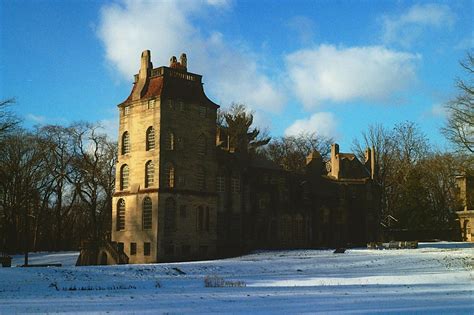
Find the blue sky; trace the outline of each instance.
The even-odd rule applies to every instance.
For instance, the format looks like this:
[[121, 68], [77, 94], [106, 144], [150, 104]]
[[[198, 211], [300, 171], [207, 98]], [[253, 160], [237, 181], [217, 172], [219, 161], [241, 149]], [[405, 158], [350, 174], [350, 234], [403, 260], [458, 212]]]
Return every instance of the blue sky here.
[[225, 107], [232, 102], [244, 103], [254, 110], [257, 124], [268, 127], [273, 136], [312, 132], [333, 136], [342, 146], [342, 151], [349, 151], [352, 140], [372, 123], [382, 123], [389, 127], [406, 120], [417, 122], [433, 143], [444, 149], [447, 145], [439, 131], [445, 118], [441, 105], [455, 95], [454, 78], [463, 75], [458, 63], [473, 46], [473, 1], [235, 1], [216, 0], [196, 1], [45, 1], [3, 1], [0, 5], [0, 99], [14, 97], [18, 100], [14, 109], [24, 120], [26, 126], [51, 123], [66, 124], [79, 120], [100, 121], [114, 138], [118, 124], [117, 105], [130, 94], [133, 73], [138, 71], [141, 50], [151, 49], [153, 66], [167, 65], [171, 56], [187, 52], [189, 71], [202, 74], [206, 93], [211, 99]]

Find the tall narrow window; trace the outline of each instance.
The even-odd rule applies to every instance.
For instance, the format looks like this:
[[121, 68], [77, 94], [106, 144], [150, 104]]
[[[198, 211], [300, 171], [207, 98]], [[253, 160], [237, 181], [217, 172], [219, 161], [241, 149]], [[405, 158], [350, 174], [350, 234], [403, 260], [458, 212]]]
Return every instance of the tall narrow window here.
[[202, 134], [198, 137], [197, 144], [197, 153], [201, 155], [205, 155], [207, 150], [207, 148], [206, 137]]
[[125, 229], [125, 203], [124, 199], [119, 199], [117, 203], [117, 212], [116, 221], [116, 230], [119, 231], [120, 231]]
[[181, 205], [180, 208], [180, 217], [182, 218], [186, 218], [187, 214], [187, 209], [186, 205]]
[[150, 256], [151, 248], [151, 243], [147, 242], [145, 242], [144, 245], [144, 256]]
[[149, 109], [153, 109], [155, 105], [155, 99], [150, 99], [149, 101], [148, 99], [147, 108]]
[[203, 106], [199, 106], [199, 116], [204, 118], [205, 117], [206, 117], [207, 112], [207, 108]]
[[129, 186], [129, 168], [126, 164], [121, 167], [120, 176], [120, 189], [123, 190], [128, 188]]
[[169, 109], [174, 109], [175, 105], [173, 104], [175, 103], [174, 100], [170, 99], [168, 99], [168, 105]]
[[168, 150], [175, 150], [175, 146], [176, 142], [175, 136], [173, 132], [169, 131], [166, 136], [165, 147]]
[[151, 126], [147, 129], [146, 134], [146, 151], [155, 149], [155, 132], [153, 127]]
[[174, 231], [176, 227], [176, 203], [174, 199], [170, 197], [165, 200], [165, 216], [164, 223], [165, 225], [164, 230], [165, 228], [165, 233], [169, 233]]
[[197, 209], [197, 230], [199, 231], [203, 231], [204, 225], [204, 210], [202, 206], [199, 206]]
[[122, 136], [122, 155], [130, 153], [130, 140], [128, 131], [125, 131]]
[[196, 170], [196, 185], [198, 190], [204, 190], [205, 188], [205, 171], [203, 167], [202, 166], [198, 166]]
[[173, 164], [169, 163], [166, 165], [165, 172], [165, 183], [166, 187], [170, 188], [174, 188], [175, 186], [175, 169]]
[[152, 203], [151, 198], [147, 197], [143, 199], [142, 218], [143, 229], [146, 230], [151, 230], [152, 228]]
[[225, 177], [222, 175], [218, 175], [216, 178], [216, 188], [217, 192], [225, 192]]
[[240, 180], [239, 176], [233, 176], [231, 182], [231, 191], [234, 193], [239, 193], [240, 191]]
[[210, 213], [210, 211], [209, 207], [206, 207], [204, 218], [204, 229], [205, 231], [209, 231]]
[[145, 188], [149, 188], [149, 187], [153, 186], [154, 182], [154, 164], [152, 161], [148, 161], [145, 166]]

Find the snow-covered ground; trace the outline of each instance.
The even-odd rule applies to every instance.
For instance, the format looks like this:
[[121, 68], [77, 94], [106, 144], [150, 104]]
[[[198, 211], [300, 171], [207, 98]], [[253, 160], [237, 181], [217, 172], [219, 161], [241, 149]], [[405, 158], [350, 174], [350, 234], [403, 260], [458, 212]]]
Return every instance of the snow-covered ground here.
[[[474, 245], [465, 243], [443, 243], [421, 243], [419, 249], [395, 250], [375, 250], [359, 249], [349, 250], [344, 254], [334, 254], [328, 250], [303, 250], [259, 252], [237, 258], [209, 261], [163, 264], [74, 267], [77, 252], [30, 254], [30, 263], [62, 263], [64, 267], [32, 268], [0, 268], [0, 314], [37, 313], [123, 313], [146, 314], [219, 313], [281, 313], [285, 314], [306, 313], [437, 313], [474, 314]], [[216, 276], [232, 283], [243, 282], [246, 286], [205, 287], [204, 280], [208, 276]], [[23, 264], [22, 256], [14, 256], [13, 265]]]

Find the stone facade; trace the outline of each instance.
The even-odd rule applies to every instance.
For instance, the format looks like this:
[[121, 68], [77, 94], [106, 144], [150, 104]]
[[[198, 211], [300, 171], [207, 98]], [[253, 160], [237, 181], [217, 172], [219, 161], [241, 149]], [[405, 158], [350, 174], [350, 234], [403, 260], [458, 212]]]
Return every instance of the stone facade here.
[[455, 213], [458, 215], [460, 225], [462, 241], [474, 242], [474, 230], [472, 227], [474, 223], [474, 177], [467, 174], [464, 174], [457, 177], [457, 186], [459, 199], [462, 206], [462, 210]]
[[308, 156], [306, 173], [298, 174], [287, 172], [264, 158], [249, 155], [232, 148], [224, 130], [216, 128], [217, 105], [208, 99], [203, 91], [202, 76], [187, 72], [187, 57], [182, 53], [179, 62], [175, 56], [171, 58], [169, 67], [153, 68], [149, 51], [143, 51], [141, 59], [141, 66], [130, 95], [118, 108], [120, 112], [119, 133], [119, 157], [117, 166], [116, 191], [113, 200], [112, 239], [129, 258], [129, 263], [144, 263], [200, 259], [231, 255], [257, 248], [293, 248], [356, 245], [376, 240], [378, 231], [378, 186], [373, 182], [374, 154], [369, 150], [363, 164], [352, 154], [340, 153], [337, 143], [332, 148], [331, 159], [326, 165], [317, 151]]

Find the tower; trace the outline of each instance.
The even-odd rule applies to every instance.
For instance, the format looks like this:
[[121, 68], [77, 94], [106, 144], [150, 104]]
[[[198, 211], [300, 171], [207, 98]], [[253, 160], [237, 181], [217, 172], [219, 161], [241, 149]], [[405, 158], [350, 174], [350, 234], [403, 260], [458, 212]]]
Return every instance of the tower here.
[[134, 83], [130, 96], [122, 103], [118, 105], [119, 113], [119, 152], [116, 170], [116, 191], [113, 198], [112, 215], [112, 241], [116, 241], [128, 256], [130, 263], [145, 263], [214, 257], [216, 249], [216, 194], [215, 179], [217, 166], [215, 146], [217, 105], [207, 98], [202, 87], [202, 76], [188, 72], [186, 54], [181, 55], [180, 62], [173, 56], [168, 67], [153, 68], [150, 51], [142, 52], [140, 72], [134, 76]]

